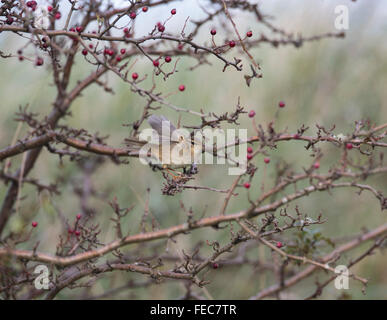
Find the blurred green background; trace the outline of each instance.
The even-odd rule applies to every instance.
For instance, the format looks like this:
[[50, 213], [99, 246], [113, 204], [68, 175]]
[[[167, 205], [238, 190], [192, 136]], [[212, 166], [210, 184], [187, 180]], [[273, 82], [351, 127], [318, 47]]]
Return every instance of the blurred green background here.
[[[221, 113], [234, 110], [240, 95], [242, 105], [257, 112], [256, 121], [264, 126], [275, 118], [275, 128], [293, 133], [303, 124], [312, 128], [307, 132], [314, 135], [316, 123], [330, 127], [335, 124], [337, 133], [350, 133], [355, 120], [367, 118], [379, 124], [387, 121], [387, 42], [387, 6], [380, 1], [345, 2], [350, 8], [350, 26], [345, 39], [329, 39], [306, 44], [299, 49], [289, 46], [276, 49], [268, 45], [262, 45], [251, 52], [262, 66], [263, 79], [254, 79], [250, 88], [246, 85], [242, 74], [230, 68], [222, 73], [223, 63], [210, 57], [211, 66], [204, 65], [191, 72], [187, 69], [197, 63], [192, 58], [180, 58], [178, 72], [164, 82], [161, 77], [156, 78], [157, 89], [164, 93], [174, 92], [181, 83], [186, 84], [186, 91], [167, 98], [174, 104], [199, 111]], [[224, 199], [224, 195], [205, 191], [185, 191], [173, 197], [161, 195], [163, 178], [133, 158], [128, 165], [116, 165], [106, 160], [90, 178], [93, 188], [104, 195], [106, 199], [91, 198], [87, 205], [95, 209], [95, 221], [102, 227], [101, 242], [107, 243], [116, 237], [111, 218], [113, 213], [107, 201], [116, 196], [122, 207], [136, 206], [123, 222], [125, 232], [134, 234], [140, 231], [140, 222], [148, 196], [146, 190], [150, 188], [149, 204], [151, 212], [162, 228], [186, 222], [186, 214], [180, 209], [180, 200], [188, 208], [192, 207], [197, 218], [206, 210], [206, 216], [217, 214]], [[54, 253], [59, 234], [66, 234], [63, 217], [72, 223], [80, 209], [80, 200], [73, 195], [74, 186], [81, 186], [88, 179], [78, 165], [65, 158], [62, 164], [44, 149], [30, 176], [48, 184], [61, 179], [60, 196], [50, 197], [44, 193], [37, 196], [36, 191], [28, 185], [23, 185], [20, 209], [9, 222], [7, 231], [17, 230], [35, 220], [40, 222], [28, 243], [19, 246], [30, 249], [36, 241], [40, 241], [39, 250]], [[121, 124], [132, 122], [140, 116], [145, 100], [132, 93], [129, 86], [110, 74], [106, 78], [115, 95], [104, 92], [100, 86], [92, 85], [71, 106], [72, 117], [63, 122], [74, 128], [83, 128], [109, 136], [108, 145], [120, 146], [129, 129]], [[18, 125], [13, 119], [19, 106], [29, 105], [28, 111], [39, 113], [42, 119], [52, 107], [55, 91], [48, 63], [42, 68], [37, 68], [29, 61], [19, 62], [16, 58], [0, 59], [1, 83], [0, 149], [10, 144]], [[310, 230], [319, 229], [326, 237], [339, 238], [360, 233], [362, 228], [371, 229], [387, 221], [376, 199], [364, 191], [359, 197], [353, 189], [342, 189], [331, 193], [316, 193], [289, 205], [290, 213], [298, 203], [300, 211], [316, 218], [321, 211], [328, 222]], [[343, 1], [317, 1], [312, 4], [307, 1], [272, 1], [262, 6], [263, 10], [276, 18], [275, 23], [288, 31], [308, 36], [334, 30], [334, 7]], [[272, 276], [247, 266], [236, 266], [210, 270], [206, 277], [212, 282], [206, 287], [211, 296], [217, 299], [245, 299], [274, 282]], [[278, 143], [278, 149], [269, 151], [272, 162], [264, 169], [262, 157], [256, 158], [255, 163], [259, 169], [252, 182], [250, 197], [258, 197], [263, 180], [266, 190], [274, 183], [273, 167], [285, 159], [297, 172], [314, 162], [302, 142]], [[348, 293], [355, 299], [387, 299], [387, 284], [386, 257], [380, 252], [354, 267], [354, 273], [371, 279], [365, 297], [356, 282], [351, 281]], [[62, 290], [57, 298], [68, 299], [101, 294], [130, 280], [141, 281], [147, 278], [138, 274], [116, 272], [105, 276], [86, 293], [84, 288]], [[185, 294], [184, 286], [178, 282], [168, 281], [162, 284], [135, 290], [125, 290], [109, 297], [120, 298], [176, 299]], [[222, 245], [228, 243], [230, 236], [228, 229], [216, 231], [208, 228], [176, 237], [177, 243], [169, 242], [168, 252], [191, 252], [200, 240], [218, 241]], [[235, 178], [227, 175], [227, 166], [214, 166], [202, 165], [194, 183], [221, 189], [227, 189]], [[171, 21], [168, 29], [181, 28], [188, 14], [194, 21], [203, 15], [194, 4], [185, 2], [177, 5], [178, 15]], [[325, 172], [339, 160], [339, 152], [333, 145], [320, 144], [325, 155], [321, 162], [320, 172]], [[287, 291], [289, 298], [301, 298], [314, 292], [316, 275]], [[235, 20], [241, 32], [251, 29], [256, 37], [262, 32], [270, 33], [250, 16], [238, 16]], [[15, 53], [24, 40], [4, 33], [0, 35], [0, 47], [2, 51]], [[245, 209], [248, 205], [247, 190], [240, 188], [227, 209], [229, 213]], [[79, 54], [72, 76], [72, 86], [89, 74], [93, 67], [85, 63]], [[148, 78], [142, 85], [149, 88], [153, 68], [147, 60], [140, 58], [133, 69], [141, 75], [148, 74]], [[161, 13], [150, 10], [148, 16], [137, 22], [139, 35], [148, 31], [146, 26], [160, 19]], [[197, 41], [209, 44], [208, 29], [213, 26], [218, 27], [217, 42], [227, 37], [215, 21], [205, 26]], [[323, 293], [322, 298], [338, 298], [341, 294], [331, 283]], [[386, 174], [369, 181], [386, 194]], [[271, 258], [270, 253], [254, 248], [248, 252], [252, 259], [266, 256], [268, 262]], [[254, 134], [249, 117], [243, 115], [240, 128], [248, 128], [250, 135]], [[178, 114], [164, 107], [158, 113], [162, 113], [177, 123]], [[182, 113], [182, 123], [186, 125], [198, 123], [196, 118]], [[349, 256], [356, 256], [369, 247], [369, 243], [356, 250], [349, 252]], [[294, 238], [294, 232], [288, 232], [278, 237], [286, 242]], [[20, 155], [12, 161], [11, 170], [16, 170], [21, 160]], [[278, 112], [277, 103], [281, 100], [286, 101], [286, 107]], [[211, 252], [205, 244], [200, 252], [203, 257]], [[5, 197], [6, 187], [0, 185], [0, 201]], [[160, 242], [159, 254], [164, 254], [166, 243]], [[121, 250], [129, 253], [137, 246], [128, 246]], [[23, 137], [28, 129], [24, 124], [19, 137]], [[322, 247], [322, 252], [329, 252], [331, 247]], [[166, 19], [170, 10], [165, 6]], [[318, 280], [327, 277], [319, 273]], [[360, 156], [360, 161], [366, 161], [366, 157]]]

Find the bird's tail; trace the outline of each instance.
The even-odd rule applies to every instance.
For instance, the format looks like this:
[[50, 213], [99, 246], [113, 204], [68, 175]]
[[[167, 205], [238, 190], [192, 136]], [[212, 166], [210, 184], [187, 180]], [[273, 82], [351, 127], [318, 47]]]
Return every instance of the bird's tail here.
[[133, 138], [125, 138], [125, 144], [129, 152], [130, 151], [139, 151], [146, 143], [145, 141], [141, 141]]

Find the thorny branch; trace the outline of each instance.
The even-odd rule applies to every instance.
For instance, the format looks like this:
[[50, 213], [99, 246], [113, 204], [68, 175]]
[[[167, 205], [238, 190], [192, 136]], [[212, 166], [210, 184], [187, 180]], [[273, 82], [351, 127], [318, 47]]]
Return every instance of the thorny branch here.
[[[252, 125], [255, 135], [244, 140], [237, 138], [222, 147], [215, 144], [203, 151], [218, 156], [238, 145], [246, 145], [256, 150], [249, 153], [247, 171], [237, 176], [229, 187], [198, 185], [195, 181], [195, 174], [184, 171], [177, 177], [172, 178], [163, 170], [164, 184], [162, 193], [172, 196], [182, 192], [219, 194], [221, 205], [216, 213], [186, 207], [182, 202], [179, 211], [186, 217], [186, 222], [161, 228], [149, 204], [149, 190], [138, 232], [128, 232], [125, 224], [135, 208], [134, 204], [121, 204], [116, 196], [110, 201], [107, 194], [94, 188], [93, 181], [97, 173], [105, 170], [102, 165], [108, 159], [118, 165], [128, 165], [127, 157], [136, 158], [140, 154], [127, 146], [127, 141], [137, 139], [148, 117], [156, 110], [166, 107], [178, 113], [194, 115], [198, 122], [184, 128], [199, 130], [210, 128], [222, 129], [226, 124], [237, 127], [247, 112], [239, 100], [234, 111], [217, 114], [208, 107], [198, 111], [174, 104], [167, 99], [176, 92], [161, 92], [155, 79], [167, 81], [181, 71], [181, 62], [185, 57], [197, 61], [188, 71], [215, 61], [221, 62], [221, 67], [213, 66], [214, 71], [225, 72], [228, 68], [252, 73], [243, 75], [249, 87], [253, 78], [262, 78], [263, 73], [252, 52], [262, 44], [269, 44], [274, 48], [289, 45], [299, 48], [305, 43], [330, 38], [344, 38], [344, 33], [329, 32], [307, 36], [291, 33], [277, 26], [258, 4], [236, 0], [226, 1], [220, 0], [200, 1], [199, 6], [203, 13], [202, 20], [192, 21], [188, 16], [179, 30], [172, 29], [169, 22], [177, 12], [173, 10], [167, 18], [151, 26], [145, 34], [139, 34], [136, 27], [149, 9], [164, 13], [167, 4], [174, 4], [176, 0], [129, 1], [129, 5], [121, 7], [102, 1], [71, 1], [67, 9], [63, 1], [51, 1], [45, 17], [38, 16], [38, 3], [34, 1], [6, 1], [0, 3], [0, 34], [21, 39], [23, 45], [15, 52], [0, 51], [2, 59], [19, 59], [21, 63], [34, 63], [37, 68], [48, 64], [56, 91], [51, 110], [41, 116], [21, 107], [14, 118], [20, 123], [12, 141], [3, 143], [0, 152], [0, 179], [8, 189], [0, 207], [0, 294], [7, 299], [55, 298], [66, 288], [91, 288], [96, 280], [124, 271], [148, 277], [147, 281], [130, 281], [95, 298], [113, 295], [128, 288], [141, 288], [167, 281], [183, 281], [186, 292], [182, 298], [205, 299], [197, 290], [211, 282], [212, 271], [248, 266], [275, 275], [280, 270], [279, 282], [256, 293], [250, 299], [260, 299], [282, 293], [318, 270], [328, 271], [330, 276], [324, 283], [317, 283], [316, 291], [308, 298], [316, 298], [335, 277], [333, 265], [343, 254], [369, 241], [376, 239], [373, 245], [361, 255], [347, 264], [349, 268], [365, 259], [377, 249], [383, 249], [387, 232], [386, 224], [364, 232], [340, 244], [339, 240], [313, 235], [307, 252], [293, 253], [290, 248], [302, 249], [284, 239], [292, 239], [291, 232], [299, 232], [303, 238], [312, 227], [329, 222], [320, 215], [316, 218], [301, 213], [297, 201], [318, 192], [332, 192], [338, 188], [355, 189], [359, 195], [365, 190], [378, 200], [382, 211], [387, 209], [387, 197], [367, 180], [373, 177], [385, 177], [387, 168], [383, 163], [383, 148], [387, 147], [387, 123], [376, 125], [368, 121], [356, 121], [353, 131], [345, 135], [316, 124], [316, 133], [302, 125], [295, 133], [277, 129], [273, 121], [265, 127], [253, 120]], [[72, 104], [93, 83], [110, 94], [115, 92], [105, 77], [112, 73], [129, 88], [131, 93], [144, 99], [143, 109], [134, 105], [138, 119], [130, 119], [131, 123], [123, 124], [132, 130], [120, 147], [111, 147], [107, 136], [91, 132], [86, 128], [74, 129], [65, 122], [71, 115]], [[238, 211], [229, 209], [232, 199], [240, 196], [239, 187], [249, 188], [254, 183], [257, 157], [266, 155], [267, 151], [291, 142], [304, 144], [306, 152], [310, 152], [314, 160], [303, 171], [296, 172], [286, 165], [277, 167], [274, 184], [263, 183], [259, 194], [248, 193], [246, 205]], [[62, 231], [58, 234], [55, 254], [41, 251], [39, 240], [33, 244], [37, 222], [22, 221], [23, 226], [16, 230], [9, 228], [11, 220], [25, 203], [21, 191], [24, 183], [35, 188], [40, 202], [56, 212]], [[82, 175], [82, 184], [59, 177], [55, 183], [45, 183], [40, 178], [27, 178], [40, 158], [43, 149], [48, 151], [50, 157], [59, 157], [60, 165], [65, 165], [64, 159], [76, 162]], [[67, 218], [66, 209], [49, 202], [47, 194], [56, 198], [67, 185], [71, 185], [74, 199], [79, 199], [80, 211], [72, 221]], [[106, 226], [91, 199], [110, 204], [115, 232], [113, 240], [103, 241]], [[46, 263], [50, 270], [50, 284], [47, 292], [34, 289], [31, 285], [37, 276], [33, 271], [37, 263]], [[263, 28], [257, 36], [254, 30], [243, 35], [233, 13], [247, 15]], [[337, 161], [325, 172], [319, 169], [323, 154], [320, 148], [324, 142], [337, 152]], [[179, 247], [184, 238], [203, 229], [211, 231], [189, 251]], [[74, 62], [80, 63], [80, 59], [91, 68], [90, 73], [74, 82]], [[270, 250], [274, 255], [273, 263], [251, 258], [257, 247]], [[133, 70], [143, 60], [154, 67], [151, 76], [138, 74]], [[210, 25], [220, 23], [227, 35], [223, 42]], [[328, 254], [322, 254], [321, 248], [326, 249], [327, 243], [338, 245]], [[350, 272], [351, 277], [366, 285], [369, 280]], [[203, 29], [208, 36], [207, 41], [199, 41], [198, 36]], [[230, 237], [227, 243], [221, 245], [220, 232]], [[21, 125], [28, 127], [24, 136], [19, 137]], [[23, 159], [19, 168], [14, 169], [20, 154]], [[152, 87], [146, 87], [146, 78], [152, 79]], [[357, 161], [360, 155], [367, 157], [367, 161]], [[243, 63], [246, 58], [248, 66], [246, 71]], [[290, 214], [293, 203], [295, 214]], [[172, 253], [171, 245], [177, 247]]]

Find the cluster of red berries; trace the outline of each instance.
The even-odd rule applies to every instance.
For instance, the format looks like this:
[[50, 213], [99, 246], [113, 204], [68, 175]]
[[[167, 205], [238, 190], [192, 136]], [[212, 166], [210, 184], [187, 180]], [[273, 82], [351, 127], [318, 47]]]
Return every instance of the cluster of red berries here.
[[252, 152], [253, 154], [253, 149], [252, 147], [248, 147], [247, 150], [248, 155], [247, 153], [247, 159], [250, 160], [253, 158]]
[[114, 55], [114, 51], [113, 50], [109, 48], [105, 48], [104, 51], [104, 55], [114, 56], [112, 55]]
[[31, 8], [32, 11], [35, 11], [37, 7], [37, 2], [35, 1], [27, 1], [26, 4], [27, 7]]
[[159, 21], [156, 25], [157, 28], [160, 33], [161, 31], [161, 33], [165, 31], [165, 26], [160, 22]]
[[127, 39], [128, 38], [131, 36], [130, 31], [130, 29], [129, 28], [125, 28], [123, 29], [124, 35]]
[[[155, 67], [159, 67], [160, 62], [159, 61], [158, 59], [154, 60], [153, 59], [153, 64]], [[170, 63], [172, 60], [173, 59], [169, 56], [165, 56], [164, 60], [166, 61], [164, 62]]]
[[80, 234], [80, 231], [79, 230], [75, 230], [75, 232], [71, 229], [69, 229], [68, 232], [69, 234], [73, 234], [73, 233], [77, 236], [81, 235]]
[[20, 48], [17, 52], [17, 53], [19, 56], [18, 57], [19, 61], [23, 61], [24, 59], [24, 57], [22, 55], [22, 51]]
[[36, 63], [35, 61], [36, 66], [41, 66], [45, 63], [44, 62], [43, 58], [39, 57], [37, 57], [36, 59]]
[[[71, 234], [73, 234], [74, 233], [77, 237], [80, 236], [81, 232], [78, 230], [76, 230], [77, 226], [77, 225], [76, 223], [75, 230], [71, 229], [68, 229], [68, 233]], [[79, 221], [81, 218], [82, 217], [81, 214], [77, 214], [76, 216], [76, 220]]]

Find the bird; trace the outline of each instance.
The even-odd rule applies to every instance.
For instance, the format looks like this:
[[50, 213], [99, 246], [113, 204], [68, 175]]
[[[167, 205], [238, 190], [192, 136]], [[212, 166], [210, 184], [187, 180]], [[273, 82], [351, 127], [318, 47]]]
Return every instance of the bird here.
[[[187, 173], [187, 168], [189, 167], [188, 174], [194, 174], [198, 172], [197, 165], [194, 160], [199, 157], [203, 150], [202, 143], [198, 138], [185, 134], [180, 130], [176, 129], [172, 122], [162, 115], [151, 115], [148, 119], [149, 124], [153, 130], [154, 135], [150, 142], [137, 139], [129, 138], [125, 139], [127, 146], [129, 152], [138, 151], [145, 146], [149, 147], [151, 153], [147, 152], [147, 162], [154, 168], [164, 169], [175, 178], [176, 178], [182, 174], [175, 169], [183, 169], [183, 173]], [[175, 173], [174, 175], [171, 171]]]

